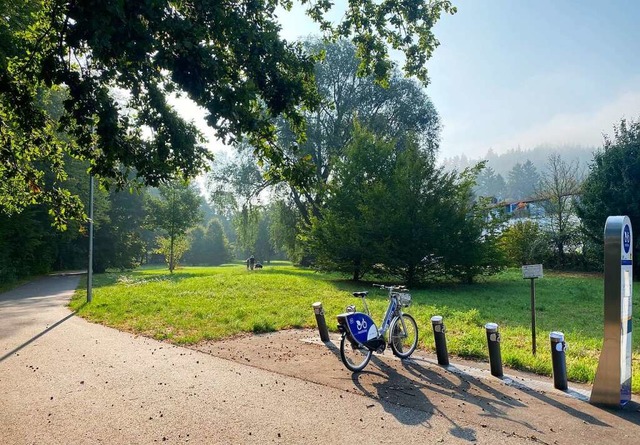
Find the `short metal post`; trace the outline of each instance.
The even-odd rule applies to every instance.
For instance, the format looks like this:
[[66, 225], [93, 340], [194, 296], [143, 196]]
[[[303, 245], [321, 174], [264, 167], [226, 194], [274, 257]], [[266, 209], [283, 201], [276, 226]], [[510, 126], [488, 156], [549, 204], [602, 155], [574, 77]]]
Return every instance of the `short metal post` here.
[[435, 342], [437, 358], [439, 364], [445, 366], [449, 365], [449, 361], [445, 335], [446, 329], [443, 320], [443, 316], [433, 316], [431, 319], [433, 330]]
[[491, 374], [497, 377], [502, 377], [503, 375], [502, 363], [500, 347], [500, 340], [501, 342], [500, 334], [498, 330], [498, 325], [495, 323], [487, 323], [485, 326], [488, 345], [490, 362]]
[[564, 334], [561, 332], [551, 332], [550, 337], [552, 361], [554, 385], [555, 388], [561, 390], [566, 391], [568, 388], [567, 382], [566, 363], [565, 350], [566, 352], [566, 344], [564, 340]]
[[321, 302], [317, 302], [312, 305], [316, 319], [321, 339], [324, 343], [330, 341], [330, 339], [324, 315], [324, 311]]

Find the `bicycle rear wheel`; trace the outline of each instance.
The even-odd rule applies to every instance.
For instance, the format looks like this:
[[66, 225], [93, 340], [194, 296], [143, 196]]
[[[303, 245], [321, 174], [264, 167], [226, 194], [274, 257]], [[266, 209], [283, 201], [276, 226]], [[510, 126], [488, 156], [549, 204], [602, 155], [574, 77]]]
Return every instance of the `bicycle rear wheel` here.
[[357, 344], [353, 344], [347, 339], [346, 335], [343, 334], [340, 345], [340, 354], [344, 365], [353, 372], [358, 372], [365, 368], [369, 361], [372, 355], [372, 351], [365, 347]]
[[390, 334], [389, 342], [393, 352], [397, 356], [404, 359], [409, 357], [416, 349], [418, 338], [418, 330], [417, 325], [413, 317], [408, 314], [402, 314], [401, 316], [396, 318], [389, 330]]

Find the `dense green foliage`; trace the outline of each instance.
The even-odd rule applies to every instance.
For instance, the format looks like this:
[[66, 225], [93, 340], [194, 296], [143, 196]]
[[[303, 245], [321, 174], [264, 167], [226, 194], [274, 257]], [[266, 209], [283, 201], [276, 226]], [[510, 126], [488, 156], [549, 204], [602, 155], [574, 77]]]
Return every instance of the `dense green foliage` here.
[[[22, 277], [57, 270], [86, 269], [88, 260], [88, 239], [87, 226], [78, 221], [68, 221], [66, 231], [56, 230], [52, 225], [53, 219], [47, 207], [41, 204], [29, 206], [21, 212], [0, 216], [0, 230], [4, 246], [0, 253], [0, 281], [10, 282]], [[108, 268], [127, 269], [141, 264], [145, 256], [149, 234], [142, 227], [145, 214], [142, 204], [146, 190], [125, 191], [117, 193], [96, 187], [94, 197], [94, 271], [102, 272]], [[67, 160], [65, 166], [66, 178], [63, 183], [66, 188], [79, 197], [83, 202], [88, 203], [89, 189], [89, 177], [86, 171], [87, 164], [76, 160]]]
[[144, 204], [148, 193], [145, 189], [118, 192], [111, 190], [108, 194], [108, 209], [106, 213], [106, 221], [95, 230], [94, 251], [94, 272], [104, 272], [107, 268], [130, 269], [139, 266], [143, 261], [152, 235], [144, 227], [144, 222], [146, 215]]
[[[313, 80], [315, 55], [307, 54], [298, 43], [290, 43], [280, 37], [275, 7], [292, 8], [289, 0], [242, 1], [184, 0], [87, 0], [73, 3], [66, 0], [27, 0], [18, 7], [14, 1], [0, 0], [0, 164], [0, 203], [5, 210], [16, 211], [34, 201], [49, 203], [61, 224], [70, 217], [81, 217], [81, 203], [66, 189], [43, 179], [47, 171], [62, 180], [64, 153], [90, 161], [91, 173], [122, 186], [133, 174], [151, 186], [180, 175], [185, 179], [201, 171], [210, 155], [194, 125], [183, 120], [169, 102], [172, 95], [184, 95], [206, 110], [208, 124], [214, 129], [216, 136], [228, 142], [247, 137], [256, 148], [257, 157], [268, 163], [273, 173], [301, 183], [305, 178], [306, 168], [298, 168], [300, 159], [287, 157], [278, 145], [272, 118], [281, 116], [288, 120], [300, 141], [305, 137], [302, 111], [319, 105]], [[300, 0], [329, 38], [352, 37], [360, 55], [359, 71], [385, 81], [391, 68], [387, 44], [406, 53], [405, 71], [427, 81], [425, 63], [438, 43], [430, 30], [441, 14], [456, 12], [448, 0], [426, 4], [417, 0], [349, 0], [342, 20], [334, 25], [323, 18], [332, 7], [332, 2]], [[59, 118], [55, 118], [38, 104], [42, 93], [62, 86], [66, 95]]]
[[[121, 329], [180, 344], [193, 344], [205, 340], [217, 340], [243, 333], [271, 331], [290, 328], [316, 327], [311, 304], [316, 301], [322, 301], [330, 330], [336, 327], [330, 321], [350, 304], [362, 305], [350, 292], [361, 290], [371, 291], [367, 301], [376, 321], [381, 319], [387, 304], [386, 293], [374, 290], [368, 283], [345, 282], [341, 276], [324, 274], [276, 263], [260, 271], [248, 272], [243, 264], [212, 268], [184, 268], [171, 275], [164, 269], [142, 269], [132, 273], [96, 275], [92, 305], [83, 305], [86, 298], [84, 291], [77, 291], [71, 305], [83, 317]], [[545, 273], [545, 277], [537, 282], [537, 340], [539, 351], [535, 358], [531, 353], [529, 282], [522, 280], [521, 270], [509, 270], [472, 285], [449, 285], [412, 290], [413, 304], [407, 311], [416, 317], [420, 329], [419, 348], [431, 352], [435, 349], [429, 318], [437, 314], [443, 316], [447, 329], [448, 348], [455, 363], [455, 356], [488, 360], [484, 323], [491, 321], [500, 324], [502, 356], [506, 366], [551, 375], [550, 353], [542, 353], [542, 345], [548, 345], [548, 332], [560, 330], [565, 333], [567, 344], [567, 372], [570, 380], [586, 382], [593, 380], [603, 339], [603, 314], [602, 277], [594, 276]], [[634, 392], [640, 392], [640, 369], [634, 367]], [[640, 337], [634, 337], [634, 360], [640, 359]], [[640, 302], [636, 295], [634, 309], [637, 313]]]
[[484, 217], [485, 213], [481, 205], [472, 201], [472, 189], [475, 173], [471, 171], [462, 174], [446, 173], [436, 167], [434, 157], [427, 151], [408, 141], [401, 149], [392, 141], [386, 141], [356, 125], [352, 141], [328, 184], [326, 206], [314, 220], [311, 235], [311, 249], [321, 266], [350, 273], [355, 281], [373, 269], [400, 278], [409, 285], [431, 278], [444, 276], [469, 281], [488, 269], [493, 270], [499, 263], [493, 235]]
[[0, 284], [10, 283], [22, 277], [49, 272], [56, 258], [56, 243], [50, 225], [46, 210], [41, 206], [30, 208], [19, 214], [8, 216], [0, 213]]
[[546, 235], [537, 222], [527, 220], [525, 221], [518, 221], [504, 229], [499, 237], [498, 244], [509, 266], [513, 266], [518, 267], [527, 264], [543, 264], [549, 255], [548, 242]]
[[517, 200], [528, 199], [532, 197], [538, 184], [540, 177], [536, 168], [530, 160], [527, 160], [523, 163], [516, 163], [508, 174], [507, 184], [508, 198], [512, 200]]
[[[618, 126], [614, 127], [614, 139], [606, 138], [604, 147], [595, 154], [593, 162], [590, 167], [590, 172], [583, 185], [583, 192], [578, 210], [578, 214], [582, 220], [586, 232], [592, 241], [598, 246], [602, 246], [604, 225], [608, 216], [615, 215], [628, 215], [634, 228], [640, 228], [640, 121], [627, 121], [623, 119]], [[634, 260], [634, 275], [637, 279], [640, 275], [640, 262]], [[640, 246], [640, 237], [634, 236], [634, 248], [637, 253]]]
[[477, 196], [484, 197], [493, 198], [497, 201], [499, 201], [506, 198], [507, 190], [505, 181], [502, 175], [496, 173], [492, 167], [486, 166], [478, 175], [474, 192]]
[[222, 225], [218, 219], [211, 219], [207, 226], [197, 226], [188, 233], [190, 240], [190, 247], [185, 256], [185, 262], [192, 265], [219, 265], [231, 261], [233, 258], [231, 247], [225, 233]]

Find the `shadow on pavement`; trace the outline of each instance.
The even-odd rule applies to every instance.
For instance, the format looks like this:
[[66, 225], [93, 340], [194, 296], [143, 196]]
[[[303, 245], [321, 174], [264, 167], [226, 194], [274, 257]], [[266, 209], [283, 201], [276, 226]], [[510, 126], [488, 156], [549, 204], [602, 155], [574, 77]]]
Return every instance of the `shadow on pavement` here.
[[[527, 407], [522, 402], [486, 384], [479, 379], [470, 376], [452, 373], [443, 374], [437, 371], [431, 370], [413, 361], [403, 361], [405, 369], [413, 376], [419, 379], [424, 388], [437, 394], [462, 400], [467, 404], [475, 405], [483, 412], [482, 416], [500, 419], [518, 424], [534, 431], [539, 432], [532, 424], [514, 419], [508, 412], [508, 410]], [[472, 390], [478, 393], [472, 395]]]
[[[0, 363], [21, 350], [27, 346], [43, 336], [63, 323], [74, 316], [75, 316], [76, 312], [73, 312], [62, 319], [58, 321], [41, 332], [22, 344], [0, 357]], [[80, 307], [82, 307], [87, 303], [85, 303]]]
[[[434, 414], [441, 416], [452, 423], [451, 434], [455, 437], [471, 441], [475, 440], [475, 432], [468, 428], [462, 428], [440, 408], [430, 401], [425, 392], [453, 399], [476, 407], [481, 411], [480, 416], [517, 424], [537, 433], [544, 433], [526, 420], [518, 420], [511, 410], [528, 407], [517, 396], [513, 397], [478, 378], [459, 372], [448, 371], [443, 367], [432, 369], [412, 360], [402, 360], [402, 368], [374, 355], [371, 360], [368, 370], [352, 374], [353, 384], [362, 394], [381, 401], [384, 408], [401, 422], [407, 424], [427, 423]], [[587, 424], [602, 427], [612, 426], [596, 414], [583, 411], [534, 389], [530, 389], [516, 383], [506, 387], [511, 390], [520, 392], [524, 395], [534, 398], [548, 406], [555, 408]], [[640, 404], [632, 400], [624, 409], [619, 410], [591, 405], [582, 401], [595, 411], [599, 409], [635, 425], [640, 425]], [[324, 342], [325, 346], [340, 360], [339, 348], [331, 342]], [[422, 412], [419, 416], [404, 410], [398, 410], [398, 406]], [[402, 375], [403, 369], [410, 375]]]
[[[422, 425], [430, 428], [430, 419], [436, 413], [451, 423], [450, 434], [457, 438], [472, 442], [477, 441], [476, 432], [471, 428], [464, 428], [432, 403], [423, 391], [424, 386], [399, 372], [396, 368], [388, 364], [374, 355], [370, 361], [380, 371], [365, 371], [361, 373], [354, 373], [352, 377], [353, 383], [364, 395], [380, 400], [384, 409], [391, 414], [400, 422], [407, 425]], [[371, 384], [375, 391], [368, 390], [366, 383], [361, 382], [361, 378], [374, 375], [380, 378]], [[397, 406], [410, 408], [410, 410], [399, 410]]]

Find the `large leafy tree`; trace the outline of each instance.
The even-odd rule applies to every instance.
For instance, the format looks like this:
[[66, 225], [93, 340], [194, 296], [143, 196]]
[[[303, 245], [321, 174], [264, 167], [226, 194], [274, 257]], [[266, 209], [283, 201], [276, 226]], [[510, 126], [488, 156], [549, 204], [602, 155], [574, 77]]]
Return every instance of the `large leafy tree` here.
[[209, 256], [211, 264], [218, 265], [229, 261], [233, 259], [233, 256], [229, 242], [224, 232], [224, 228], [218, 219], [212, 219], [208, 225], [206, 230], [205, 237], [210, 246], [210, 251]]
[[[275, 7], [291, 8], [291, 0], [230, 1], [208, 0], [83, 0], [27, 0], [21, 9], [9, 0], [0, 0], [0, 171], [3, 195], [11, 189], [17, 198], [4, 208], [16, 210], [34, 201], [47, 201], [78, 216], [80, 204], [58, 182], [48, 186], [43, 180], [44, 166], [60, 176], [65, 153], [91, 161], [91, 173], [123, 184], [131, 171], [151, 186], [180, 174], [187, 178], [203, 168], [209, 155], [196, 128], [182, 119], [168, 101], [172, 94], [183, 94], [206, 110], [206, 120], [220, 138], [231, 142], [247, 136], [261, 161], [267, 161], [273, 173], [301, 182], [307, 170], [298, 168], [300, 161], [295, 150], [292, 157], [277, 145], [272, 118], [280, 115], [289, 121], [298, 141], [303, 141], [304, 111], [319, 105], [313, 81], [314, 56], [305, 52], [300, 45], [280, 38]], [[456, 12], [449, 0], [425, 3], [419, 0], [348, 0], [342, 21], [333, 25], [324, 18], [334, 5], [327, 1], [299, 0], [329, 38], [350, 37], [356, 43], [360, 57], [359, 74], [371, 74], [383, 83], [391, 71], [387, 43], [406, 54], [405, 71], [427, 82], [425, 63], [438, 43], [430, 30], [442, 12]], [[64, 86], [68, 95], [60, 120], [53, 119], [37, 105], [39, 94], [54, 86]], [[57, 136], [61, 131], [69, 136], [63, 140]]]
[[[337, 165], [346, 158], [346, 148], [353, 140], [354, 123], [374, 134], [393, 142], [394, 148], [401, 152], [408, 144], [417, 144], [426, 155], [433, 157], [438, 146], [440, 125], [436, 110], [423, 88], [414, 81], [402, 77], [397, 69], [392, 69], [386, 88], [377, 84], [374, 77], [357, 77], [359, 60], [357, 48], [348, 41], [342, 40], [329, 44], [316, 40], [304, 42], [308, 53], [325, 52], [324, 62], [316, 64], [315, 78], [321, 99], [320, 106], [313, 110], [305, 110], [303, 114], [307, 123], [307, 139], [302, 143], [294, 144], [295, 134], [285, 120], [278, 120], [279, 143], [288, 157], [302, 156], [309, 160], [309, 180], [302, 186], [294, 182], [283, 181], [268, 174], [268, 165], [261, 169], [256, 165], [254, 147], [244, 144], [238, 146], [239, 154], [235, 160], [216, 162], [209, 176], [209, 190], [212, 201], [220, 208], [234, 207], [238, 209], [257, 200], [262, 190], [270, 188], [272, 197], [277, 197], [279, 204], [271, 219], [272, 227], [280, 228], [276, 237], [293, 260], [307, 264], [310, 259], [309, 253], [301, 241], [313, 218], [323, 218], [322, 210], [327, 203], [328, 185]], [[280, 230], [286, 226], [289, 230]]]
[[198, 226], [190, 230], [188, 234], [191, 240], [190, 249], [186, 252], [185, 261], [191, 264], [200, 265], [218, 265], [227, 262], [233, 258], [230, 246], [223, 229], [222, 225], [218, 219], [216, 218], [210, 220], [206, 226]]
[[314, 217], [310, 238], [310, 247], [315, 256], [318, 266], [350, 274], [353, 280], [358, 280], [366, 273], [371, 271], [375, 263], [381, 261], [385, 247], [384, 233], [390, 212], [386, 217], [379, 213], [383, 210], [392, 176], [394, 155], [393, 144], [380, 140], [373, 134], [357, 126], [353, 139], [347, 148], [344, 159], [337, 164], [335, 173], [328, 186], [330, 196], [320, 217]]
[[194, 185], [183, 182], [176, 181], [159, 187], [159, 196], [150, 196], [147, 202], [147, 222], [150, 228], [161, 231], [165, 236], [159, 238], [160, 247], [166, 255], [170, 272], [173, 273], [176, 263], [176, 249], [179, 245], [181, 254], [185, 253], [188, 248], [185, 236], [186, 232], [200, 221], [201, 215], [199, 211], [201, 203], [201, 199]]
[[[603, 246], [603, 229], [608, 216], [617, 215], [627, 215], [636, 229], [640, 227], [640, 121], [628, 121], [624, 119], [614, 129], [613, 138], [605, 137], [604, 146], [595, 153], [593, 161], [590, 166], [590, 171], [582, 186], [582, 196], [577, 211], [586, 232], [592, 242], [599, 246]], [[640, 276], [640, 262], [634, 261], [634, 273], [636, 277]], [[634, 239], [634, 246], [637, 252], [640, 245], [639, 238], [637, 235]]]
[[[374, 76], [357, 77], [361, 54], [351, 42], [343, 40], [329, 44], [316, 40], [310, 40], [304, 43], [309, 53], [324, 51], [325, 55], [323, 62], [316, 64], [315, 77], [321, 101], [316, 109], [305, 112], [307, 127], [307, 139], [296, 147], [298, 153], [311, 161], [310, 180], [303, 188], [291, 186], [287, 189], [306, 224], [312, 216], [319, 216], [319, 210], [323, 207], [327, 183], [333, 172], [336, 163], [345, 156], [345, 148], [352, 140], [355, 120], [374, 134], [393, 140], [400, 150], [406, 143], [418, 141], [425, 153], [434, 154], [438, 147], [440, 126], [439, 117], [432, 102], [418, 83], [401, 76], [400, 71], [392, 67], [389, 78], [384, 87], [378, 84]], [[294, 134], [282, 119], [279, 128], [281, 140], [293, 139]], [[284, 143], [285, 153], [293, 157], [292, 144]]]

